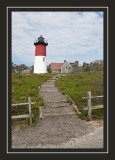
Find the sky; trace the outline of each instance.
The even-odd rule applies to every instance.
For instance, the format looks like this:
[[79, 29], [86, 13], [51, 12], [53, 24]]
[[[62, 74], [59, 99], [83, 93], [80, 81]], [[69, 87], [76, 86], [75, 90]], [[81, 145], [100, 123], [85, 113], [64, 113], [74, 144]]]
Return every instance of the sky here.
[[84, 61], [88, 63], [97, 60], [103, 60], [103, 12], [59, 12], [53, 11], [55, 12], [12, 12], [12, 62], [15, 64], [25, 64], [28, 66], [34, 65], [35, 49], [34, 42], [41, 34], [48, 42], [48, 46], [46, 47], [47, 61], [47, 66], [51, 63], [63, 63], [65, 59], [69, 62], [73, 62], [78, 61], [81, 66]]

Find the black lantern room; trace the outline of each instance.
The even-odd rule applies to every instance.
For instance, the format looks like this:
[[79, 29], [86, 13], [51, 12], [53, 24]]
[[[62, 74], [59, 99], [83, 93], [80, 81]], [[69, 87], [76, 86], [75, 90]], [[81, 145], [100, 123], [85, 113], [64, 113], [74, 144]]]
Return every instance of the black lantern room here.
[[46, 45], [47, 47], [48, 43], [42, 36], [41, 34], [39, 38], [38, 36], [38, 38], [35, 42], [34, 40], [34, 45], [39, 44], [41, 43]]

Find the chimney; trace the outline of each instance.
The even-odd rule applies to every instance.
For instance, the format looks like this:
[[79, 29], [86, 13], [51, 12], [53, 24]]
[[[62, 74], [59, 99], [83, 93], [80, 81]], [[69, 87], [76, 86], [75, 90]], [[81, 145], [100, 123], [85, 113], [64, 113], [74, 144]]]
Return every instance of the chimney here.
[[64, 64], [66, 61], [67, 60], [64, 60]]

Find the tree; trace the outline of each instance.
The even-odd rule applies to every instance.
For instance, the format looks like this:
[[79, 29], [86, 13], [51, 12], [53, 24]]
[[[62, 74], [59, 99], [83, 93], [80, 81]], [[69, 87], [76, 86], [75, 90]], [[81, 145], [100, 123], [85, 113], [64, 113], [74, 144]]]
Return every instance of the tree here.
[[21, 73], [23, 69], [24, 70], [28, 68], [29, 67], [24, 64], [20, 64], [22, 65], [15, 65], [16, 74], [17, 73]]
[[50, 63], [47, 67], [48, 74], [49, 73], [51, 73], [51, 70]]
[[19, 74], [19, 78], [20, 78], [20, 74], [22, 71], [23, 70], [27, 69], [29, 67], [24, 64], [19, 65], [12, 63], [14, 62], [11, 63], [12, 67], [12, 73], [18, 73]]
[[70, 64], [72, 67], [72, 72], [73, 74], [77, 74], [78, 72], [79, 65], [79, 61], [75, 61], [75, 63], [70, 63]]
[[87, 64], [86, 62], [83, 62], [83, 68], [86, 68]]
[[12, 62], [11, 63], [12, 67], [11, 65], [12, 73], [16, 73], [16, 67], [17, 65]]
[[34, 65], [33, 65], [29, 68], [31, 68], [30, 73], [33, 73], [34, 71]]
[[21, 73], [22, 71], [23, 70], [24, 70], [28, 68], [29, 67], [24, 64], [22, 64], [18, 66], [18, 69]]
[[83, 67], [84, 71], [94, 71], [92, 72], [98, 71], [102, 71], [103, 69], [103, 60], [96, 60], [94, 61], [89, 63], [83, 62]]
[[84, 71], [90, 71], [90, 64], [85, 62], [83, 62], [83, 67]]

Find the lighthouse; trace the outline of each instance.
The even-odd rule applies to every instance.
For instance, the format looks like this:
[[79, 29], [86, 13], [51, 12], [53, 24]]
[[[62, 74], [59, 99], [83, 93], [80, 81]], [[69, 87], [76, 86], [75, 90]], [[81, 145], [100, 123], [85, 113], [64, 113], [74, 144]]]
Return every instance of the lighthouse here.
[[41, 73], [47, 73], [46, 64], [46, 47], [48, 44], [48, 43], [42, 36], [41, 34], [40, 37], [34, 42], [35, 48], [35, 52], [34, 67], [34, 73], [40, 74]]

